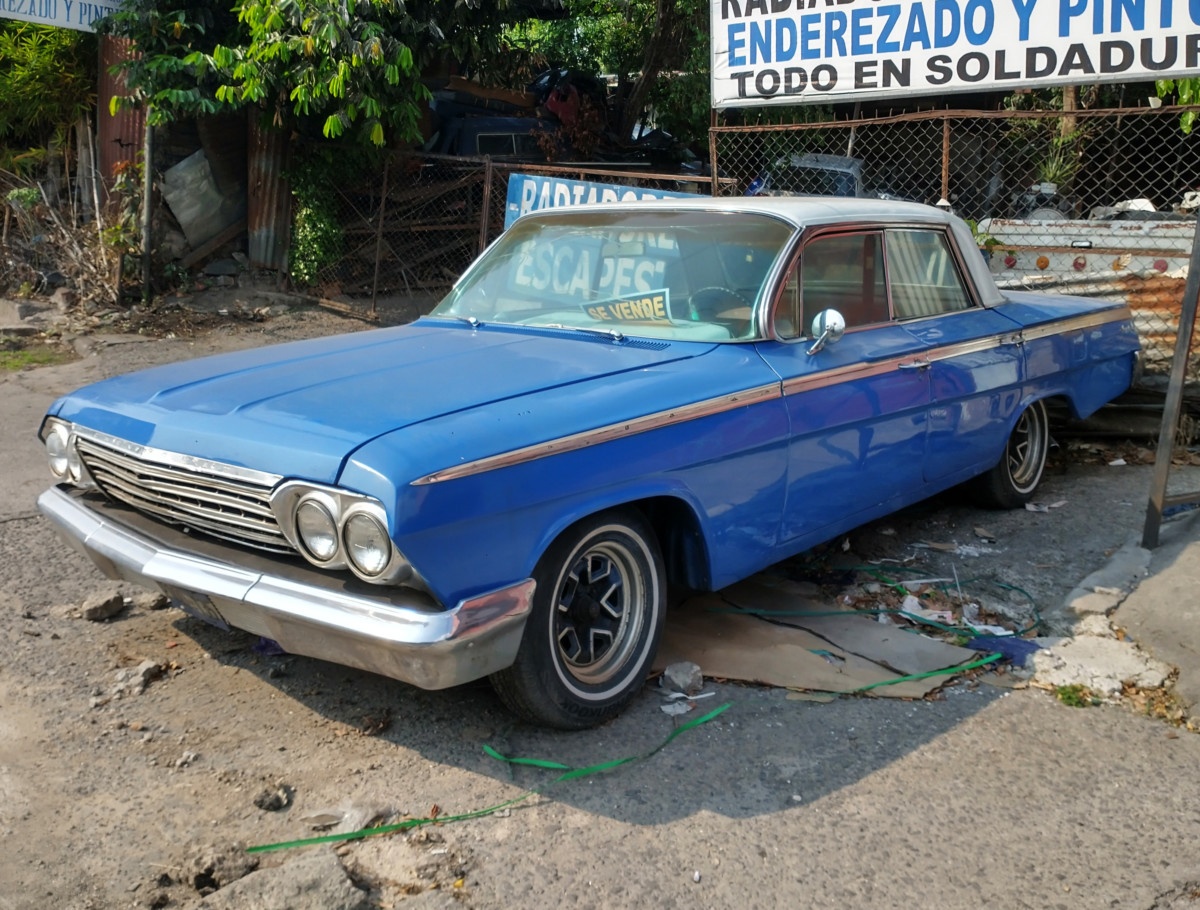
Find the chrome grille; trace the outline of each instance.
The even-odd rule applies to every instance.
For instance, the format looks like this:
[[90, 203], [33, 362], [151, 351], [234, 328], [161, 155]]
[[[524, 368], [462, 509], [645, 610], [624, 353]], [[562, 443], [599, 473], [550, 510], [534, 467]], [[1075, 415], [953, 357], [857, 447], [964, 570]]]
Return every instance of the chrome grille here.
[[269, 503], [273, 484], [238, 475], [236, 468], [225, 472], [215, 463], [183, 458], [172, 460], [147, 457], [150, 450], [116, 440], [109, 442], [81, 435], [76, 437], [78, 451], [92, 479], [108, 496], [141, 512], [178, 526], [244, 545], [275, 552], [294, 552], [277, 523]]

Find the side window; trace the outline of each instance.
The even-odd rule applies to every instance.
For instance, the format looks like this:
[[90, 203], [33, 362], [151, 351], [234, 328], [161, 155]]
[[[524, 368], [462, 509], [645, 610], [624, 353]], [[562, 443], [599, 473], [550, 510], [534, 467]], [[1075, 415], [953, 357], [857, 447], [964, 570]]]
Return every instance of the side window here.
[[775, 333], [779, 338], [788, 339], [798, 337], [808, 331], [808, 326], [801, 325], [800, 290], [800, 276], [799, 261], [790, 268], [775, 304], [773, 319]]
[[877, 232], [860, 233], [819, 236], [803, 248], [801, 259], [801, 291], [803, 303], [802, 331], [807, 332], [813, 318], [824, 309], [834, 308], [845, 317], [847, 328], [888, 321], [889, 315], [883, 268], [882, 235]]
[[890, 230], [886, 236], [888, 274], [892, 299], [897, 318], [902, 319], [930, 316], [967, 309], [972, 303], [962, 281], [946, 238], [941, 232], [925, 230]]

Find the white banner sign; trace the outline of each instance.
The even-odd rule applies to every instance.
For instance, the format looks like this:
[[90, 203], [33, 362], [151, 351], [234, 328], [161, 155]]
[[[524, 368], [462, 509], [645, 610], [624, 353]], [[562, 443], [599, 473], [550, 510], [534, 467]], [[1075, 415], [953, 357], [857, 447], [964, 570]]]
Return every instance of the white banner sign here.
[[0, 0], [0, 18], [7, 18], [31, 22], [36, 24], [57, 26], [80, 31], [93, 31], [93, 23], [98, 19], [117, 11], [117, 5], [107, 5], [102, 3], [80, 2], [80, 0]]
[[1053, 85], [1144, 81], [1200, 75], [1200, 0], [831, 0], [712, 0], [712, 105], [717, 108], [779, 104], [813, 103]]

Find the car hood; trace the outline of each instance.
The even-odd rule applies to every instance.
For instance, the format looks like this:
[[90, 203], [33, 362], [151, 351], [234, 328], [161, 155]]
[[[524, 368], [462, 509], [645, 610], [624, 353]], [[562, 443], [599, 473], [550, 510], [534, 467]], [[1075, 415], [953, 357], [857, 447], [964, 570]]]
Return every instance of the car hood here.
[[56, 402], [50, 413], [92, 429], [147, 446], [279, 474], [333, 483], [345, 459], [366, 442], [397, 429], [494, 402], [696, 356], [712, 349], [713, 345], [630, 339], [616, 345], [610, 338], [577, 332], [468, 325], [423, 318], [413, 325], [293, 343], [179, 363], [125, 375], [88, 386]]

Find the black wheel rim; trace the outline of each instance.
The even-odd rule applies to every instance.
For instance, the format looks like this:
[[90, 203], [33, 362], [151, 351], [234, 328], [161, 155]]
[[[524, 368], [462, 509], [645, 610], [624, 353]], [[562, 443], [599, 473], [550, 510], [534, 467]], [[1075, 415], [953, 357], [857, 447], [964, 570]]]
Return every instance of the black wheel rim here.
[[634, 552], [622, 542], [613, 539], [595, 542], [580, 552], [563, 574], [555, 602], [552, 634], [562, 664], [568, 673], [582, 684], [596, 686], [605, 684], [620, 674], [637, 646], [646, 612], [646, 586]]

